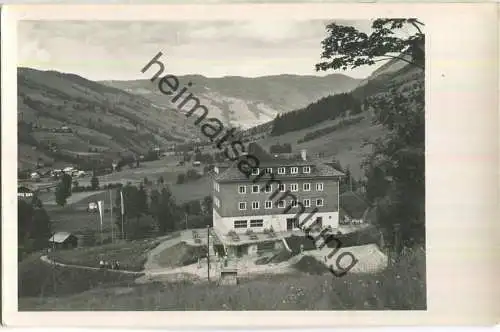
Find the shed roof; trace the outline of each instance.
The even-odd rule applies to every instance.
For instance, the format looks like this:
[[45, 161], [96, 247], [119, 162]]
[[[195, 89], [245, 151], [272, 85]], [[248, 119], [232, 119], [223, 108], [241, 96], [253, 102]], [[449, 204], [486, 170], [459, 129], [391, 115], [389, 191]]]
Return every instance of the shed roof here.
[[56, 232], [49, 240], [49, 242], [62, 243], [66, 241], [72, 234], [68, 232]]

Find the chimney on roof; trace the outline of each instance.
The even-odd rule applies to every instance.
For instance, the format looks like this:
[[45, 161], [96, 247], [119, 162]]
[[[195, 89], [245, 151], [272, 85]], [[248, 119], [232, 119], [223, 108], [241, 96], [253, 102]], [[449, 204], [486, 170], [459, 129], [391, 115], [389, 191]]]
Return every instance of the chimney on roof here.
[[308, 160], [307, 159], [307, 151], [306, 149], [302, 149], [301, 152], [301, 159], [304, 161]]

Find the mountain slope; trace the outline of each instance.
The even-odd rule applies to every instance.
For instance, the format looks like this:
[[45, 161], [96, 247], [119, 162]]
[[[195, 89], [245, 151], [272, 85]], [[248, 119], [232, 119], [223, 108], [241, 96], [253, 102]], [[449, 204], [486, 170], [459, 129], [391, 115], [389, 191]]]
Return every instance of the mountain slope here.
[[[376, 78], [380, 76], [398, 72], [409, 64], [406, 61], [394, 58], [387, 62], [377, 69], [368, 77], [362, 81], [361, 80], [360, 86], [365, 84], [376, 79]], [[411, 61], [411, 57], [408, 55], [401, 55], [402, 58], [408, 61]]]
[[[156, 145], [170, 144], [190, 140], [200, 135], [199, 128], [188, 122], [184, 115], [175, 110], [162, 108], [154, 105], [147, 99], [85, 79], [77, 75], [61, 73], [53, 71], [42, 71], [26, 68], [18, 68], [18, 135], [20, 164], [34, 164], [39, 157], [43, 160], [99, 157], [99, 153], [105, 153], [107, 157], [120, 152], [132, 152], [141, 153]], [[61, 127], [69, 127], [62, 131]]]
[[[371, 148], [363, 144], [367, 139], [371, 141], [384, 136], [387, 131], [380, 125], [374, 125], [372, 121], [373, 114], [365, 108], [358, 114], [345, 114], [341, 116], [332, 117], [328, 115], [318, 116], [313, 114], [323, 112], [334, 115], [342, 110], [332, 109], [330, 100], [336, 99], [332, 96], [326, 98], [321, 102], [316, 102], [296, 112], [302, 113], [303, 117], [309, 117], [311, 121], [301, 121], [305, 124], [298, 130], [293, 116], [286, 116], [279, 119], [249, 130], [245, 132], [250, 141], [255, 140], [262, 146], [268, 149], [274, 144], [291, 144], [295, 153], [305, 148], [310, 156], [331, 161], [333, 157], [344, 166], [349, 166], [350, 170], [355, 178], [362, 177], [361, 161], [371, 152]], [[411, 90], [424, 81], [424, 72], [418, 68], [411, 66], [401, 66], [401, 61], [394, 61], [366, 80], [350, 93], [351, 96], [361, 102], [372, 96], [382, 93], [386, 93], [390, 88], [394, 88], [403, 93]], [[290, 129], [285, 132], [281, 130], [279, 135], [271, 135], [276, 121], [286, 122], [285, 118], [290, 118], [291, 123], [279, 124], [282, 129], [284, 125]]]
[[[268, 76], [253, 78], [230, 76], [219, 78], [209, 78], [199, 75], [193, 75], [179, 76], [180, 87], [186, 86], [190, 81], [193, 85], [188, 89], [194, 96], [200, 99], [201, 103], [209, 109], [211, 115], [232, 126], [245, 129], [256, 126], [274, 119], [277, 114], [303, 107], [314, 101], [326, 96], [337, 93], [350, 91], [359, 84], [359, 80], [340, 74], [334, 74], [323, 77], [313, 76], [284, 75]], [[171, 98], [162, 94], [158, 89], [158, 85], [147, 80], [137, 80], [133, 81], [106, 81], [102, 83], [112, 87], [122, 89], [133, 94], [142, 96], [161, 107], [172, 107]]]

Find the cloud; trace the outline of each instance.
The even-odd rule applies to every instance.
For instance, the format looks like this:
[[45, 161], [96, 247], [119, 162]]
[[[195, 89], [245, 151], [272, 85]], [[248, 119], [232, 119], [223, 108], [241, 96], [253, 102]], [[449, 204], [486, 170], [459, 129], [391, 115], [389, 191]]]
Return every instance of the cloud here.
[[[140, 78], [140, 68], [160, 50], [164, 53], [168, 68], [175, 73], [192, 73], [210, 76], [236, 75], [259, 76], [283, 73], [311, 75], [315, 73], [314, 64], [318, 62], [321, 51], [321, 42], [326, 35], [325, 26], [332, 20], [287, 20], [278, 18], [274, 20], [232, 21], [170, 21], [166, 22], [124, 21], [20, 21], [18, 31], [18, 44], [19, 64], [23, 66], [72, 72], [93, 79], [131, 79]], [[355, 71], [349, 74], [360, 77], [366, 77], [374, 68]], [[341, 21], [348, 24], [366, 28], [370, 26], [370, 21], [356, 22]]]
[[215, 24], [211, 23], [206, 23], [193, 28], [187, 31], [187, 37], [192, 41], [215, 41], [226, 40], [245, 42], [258, 42], [261, 44], [280, 44], [293, 41], [298, 42], [320, 36], [324, 31], [325, 22], [321, 21], [316, 21], [264, 20], [257, 20], [255, 21], [223, 22]]
[[19, 58], [23, 59], [23, 61], [26, 65], [30, 64], [30, 63], [34, 65], [39, 64], [49, 63], [52, 58], [50, 53], [45, 48], [41, 46], [39, 40], [35, 40], [31, 41], [25, 41], [19, 49]]

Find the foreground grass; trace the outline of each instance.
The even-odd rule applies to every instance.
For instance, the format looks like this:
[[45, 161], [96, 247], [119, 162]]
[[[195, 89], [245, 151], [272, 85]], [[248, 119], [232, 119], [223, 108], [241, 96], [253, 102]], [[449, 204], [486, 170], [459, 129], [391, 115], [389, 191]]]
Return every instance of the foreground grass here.
[[40, 261], [41, 252], [30, 256], [18, 264], [18, 294], [20, 298], [25, 297], [33, 297], [43, 299], [49, 299], [55, 296], [60, 297], [83, 292], [95, 288], [106, 286], [130, 286], [138, 276], [129, 275], [102, 270], [86, 270], [54, 266]]
[[126, 289], [114, 287], [102, 287], [89, 291], [63, 298], [48, 297], [30, 298], [20, 298], [20, 310], [354, 310], [426, 310], [425, 261], [425, 252], [409, 253], [393, 266], [379, 274], [365, 275], [349, 274], [338, 279], [331, 274], [315, 275], [299, 272], [293, 275], [265, 276], [241, 281], [238, 286], [218, 286], [214, 284], [202, 284], [180, 283], [136, 285]]
[[123, 242], [92, 247], [85, 247], [68, 250], [60, 250], [49, 254], [49, 258], [54, 258], [58, 262], [66, 264], [94, 267], [99, 267], [99, 263], [101, 259], [110, 261], [117, 260], [120, 262], [120, 268], [124, 270], [137, 271], [142, 271], [149, 251], [158, 245], [162, 241], [155, 239], [142, 240]]

